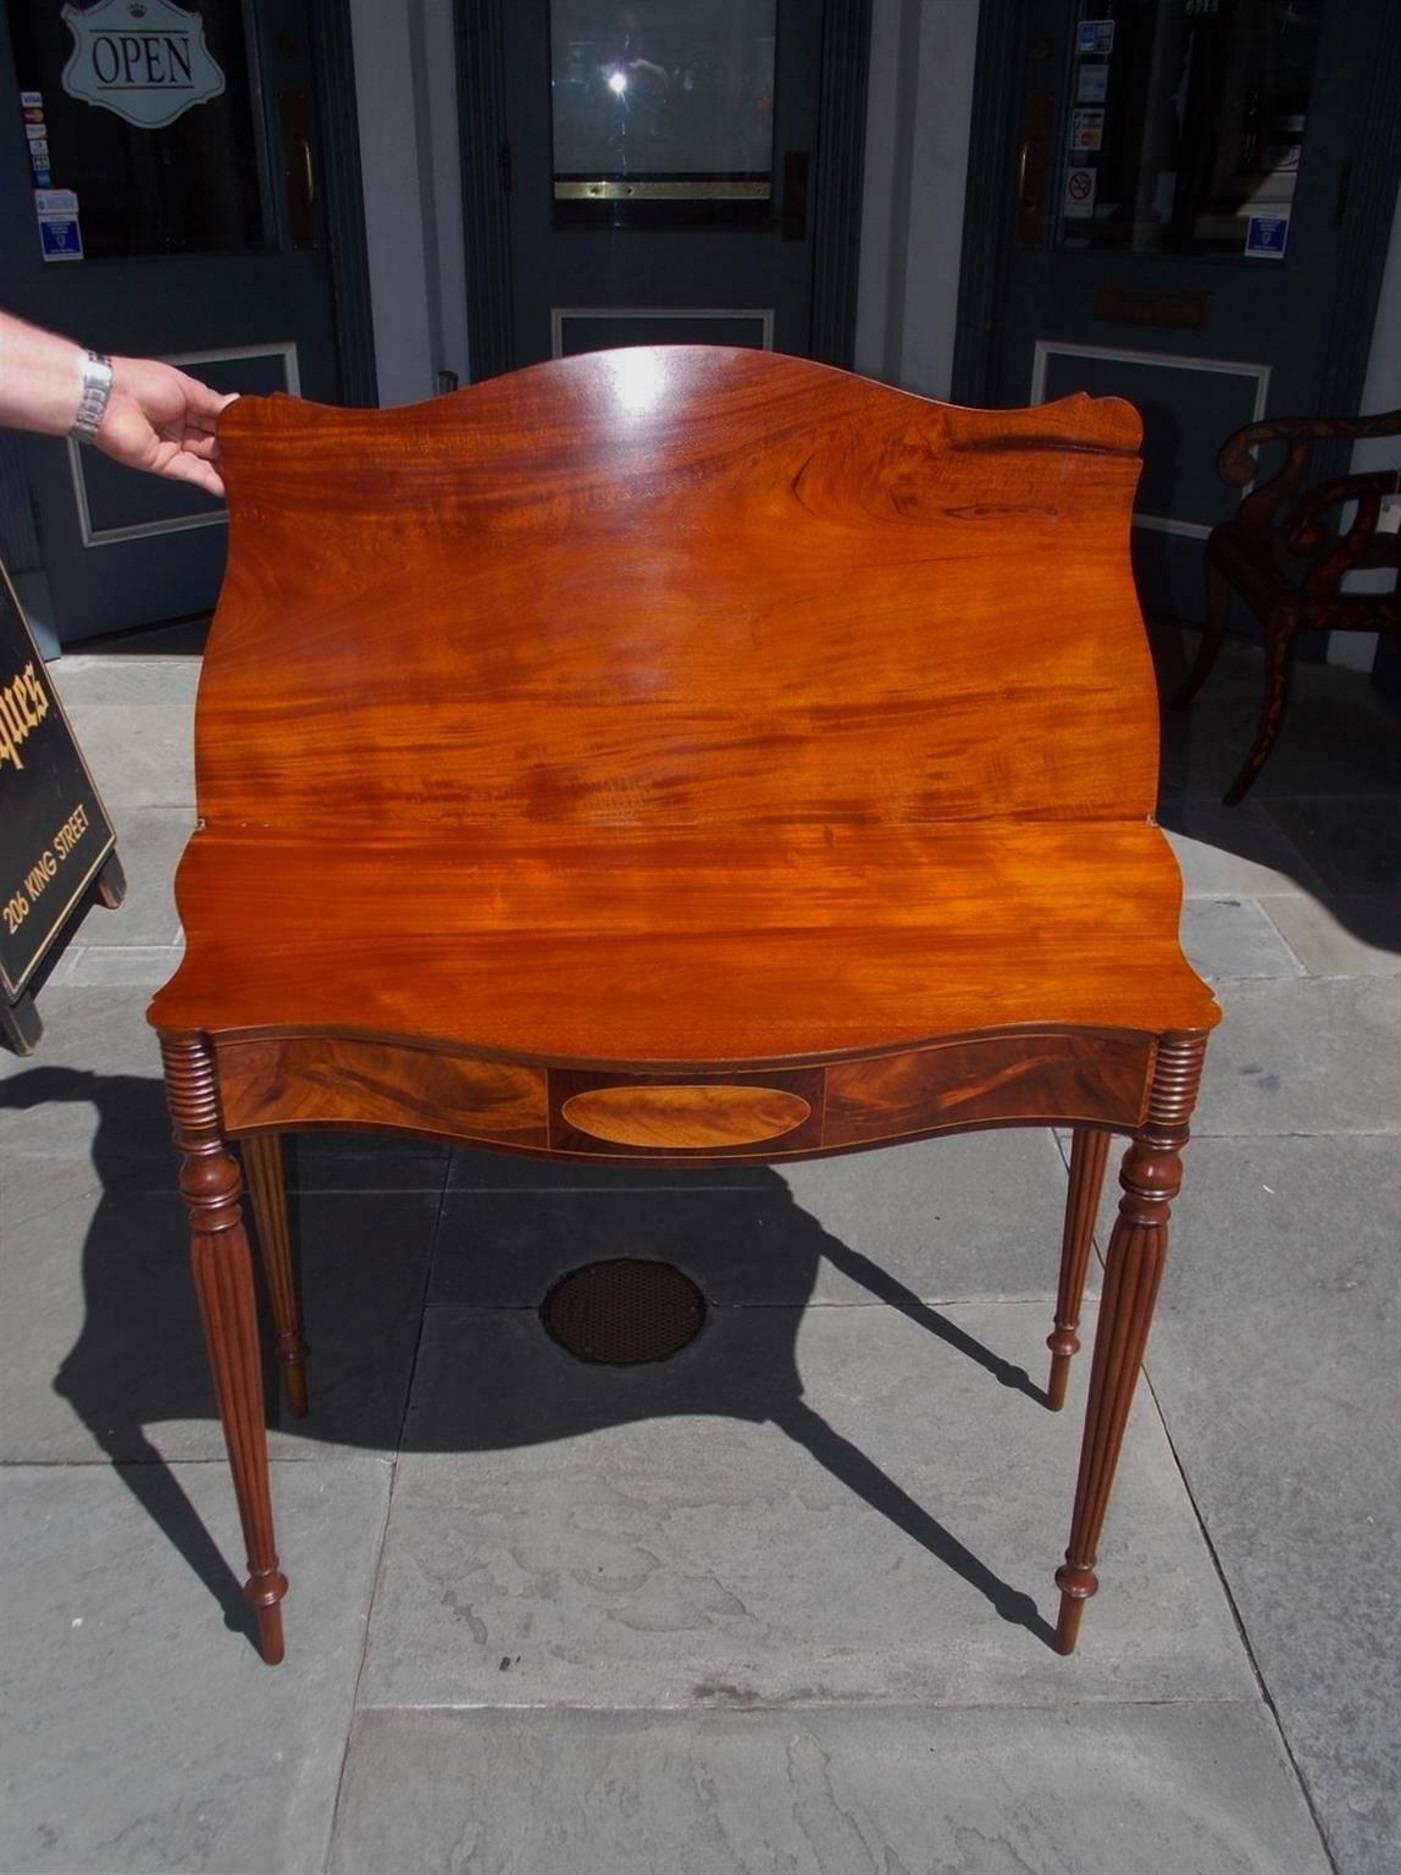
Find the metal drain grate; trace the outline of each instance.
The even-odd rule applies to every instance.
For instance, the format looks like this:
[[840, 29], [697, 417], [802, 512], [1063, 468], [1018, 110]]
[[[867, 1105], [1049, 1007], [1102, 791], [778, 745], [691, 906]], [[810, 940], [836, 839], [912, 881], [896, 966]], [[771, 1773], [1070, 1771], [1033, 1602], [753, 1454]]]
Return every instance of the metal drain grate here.
[[629, 1364], [661, 1361], [673, 1356], [697, 1335], [705, 1319], [705, 1300], [696, 1285], [676, 1267], [664, 1262], [644, 1259], [611, 1259], [578, 1268], [560, 1280], [541, 1303], [540, 1314], [547, 1331], [561, 1346], [581, 1360], [604, 1364]]

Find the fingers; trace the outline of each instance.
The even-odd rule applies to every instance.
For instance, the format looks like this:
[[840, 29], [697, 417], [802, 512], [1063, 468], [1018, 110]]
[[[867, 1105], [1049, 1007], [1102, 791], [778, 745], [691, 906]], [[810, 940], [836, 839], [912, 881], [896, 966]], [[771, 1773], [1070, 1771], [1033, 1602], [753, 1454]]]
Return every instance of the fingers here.
[[181, 449], [206, 461], [218, 461], [220, 456], [220, 445], [216, 434], [211, 431], [192, 427], [181, 429], [172, 427], [162, 431], [161, 435]]
[[175, 372], [185, 393], [187, 422], [202, 426], [206, 423], [212, 426], [225, 408], [236, 399], [237, 393], [221, 393], [182, 372]]
[[222, 500], [225, 486], [212, 461], [217, 454], [217, 440], [207, 432], [174, 430], [157, 433], [136, 406], [129, 401], [110, 404], [96, 439], [98, 449], [130, 467], [189, 483]]
[[192, 484], [220, 499], [224, 499], [225, 487], [223, 481], [211, 463], [182, 449], [158, 465], [157, 472], [171, 479]]

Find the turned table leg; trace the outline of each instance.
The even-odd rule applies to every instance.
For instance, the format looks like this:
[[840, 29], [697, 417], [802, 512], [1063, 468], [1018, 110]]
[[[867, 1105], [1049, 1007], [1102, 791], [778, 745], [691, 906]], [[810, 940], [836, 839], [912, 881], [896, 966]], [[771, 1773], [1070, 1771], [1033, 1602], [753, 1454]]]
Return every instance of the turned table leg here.
[[1055, 1579], [1062, 1596], [1055, 1644], [1062, 1655], [1074, 1652], [1085, 1602], [1099, 1588], [1094, 1566], [1131, 1403], [1147, 1340], [1165, 1256], [1170, 1205], [1181, 1185], [1181, 1155], [1202, 1070], [1206, 1037], [1195, 1034], [1170, 1034], [1160, 1041], [1147, 1119], [1130, 1144], [1119, 1175], [1123, 1193], [1107, 1253], [1069, 1548]]
[[180, 1186], [190, 1217], [192, 1266], [211, 1368], [247, 1550], [249, 1575], [243, 1592], [256, 1610], [261, 1652], [270, 1665], [284, 1657], [280, 1602], [288, 1589], [275, 1550], [268, 1467], [261, 1366], [252, 1265], [240, 1207], [241, 1180], [238, 1165], [221, 1136], [212, 1057], [206, 1043], [198, 1036], [161, 1036], [167, 1091], [176, 1142], [183, 1155]]
[[1077, 1331], [1108, 1152], [1110, 1135], [1099, 1130], [1076, 1128], [1073, 1137], [1063, 1235], [1059, 1286], [1053, 1331], [1046, 1341], [1052, 1355], [1047, 1392], [1050, 1411], [1062, 1411], [1068, 1387], [1071, 1359], [1081, 1346]]
[[306, 1345], [302, 1336], [291, 1249], [281, 1139], [277, 1134], [250, 1136], [240, 1144], [275, 1327], [277, 1356], [290, 1411], [299, 1418], [307, 1414]]

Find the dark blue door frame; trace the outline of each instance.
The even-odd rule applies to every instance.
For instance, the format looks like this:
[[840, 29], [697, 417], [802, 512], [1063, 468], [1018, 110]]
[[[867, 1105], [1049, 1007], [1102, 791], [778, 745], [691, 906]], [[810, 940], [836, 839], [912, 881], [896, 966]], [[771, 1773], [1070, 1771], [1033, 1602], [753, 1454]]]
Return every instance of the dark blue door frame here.
[[[502, 0], [455, 0], [459, 87], [459, 116], [471, 369], [474, 380], [509, 370], [515, 361], [512, 256], [507, 198], [512, 183], [503, 56]], [[824, 0], [820, 10], [819, 138], [812, 188], [813, 285], [808, 356], [850, 369], [854, 345], [872, 0]]]

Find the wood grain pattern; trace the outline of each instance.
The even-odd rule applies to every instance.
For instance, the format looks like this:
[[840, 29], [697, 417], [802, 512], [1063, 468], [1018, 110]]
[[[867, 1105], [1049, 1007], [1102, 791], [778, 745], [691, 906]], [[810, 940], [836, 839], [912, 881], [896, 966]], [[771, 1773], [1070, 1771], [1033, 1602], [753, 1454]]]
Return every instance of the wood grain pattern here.
[[962, 1040], [889, 1056], [833, 1064], [828, 1073], [825, 1142], [832, 1145], [894, 1140], [932, 1130], [940, 1121], [968, 1126], [987, 1122], [1060, 1123], [1088, 1120], [1131, 1129], [1142, 1117], [1152, 1056], [1152, 1044], [1143, 1036], [1019, 1033], [982, 1040]]
[[698, 1151], [774, 1141], [792, 1132], [811, 1117], [811, 1103], [796, 1093], [761, 1085], [722, 1083], [596, 1087], [572, 1095], [562, 1103], [561, 1116], [575, 1130], [613, 1144]]
[[569, 359], [506, 375], [409, 410], [336, 410], [281, 398], [243, 398], [220, 420], [232, 548], [198, 706], [197, 793], [207, 823], [364, 830], [375, 838], [462, 827], [935, 823], [1002, 816], [1065, 820], [1147, 815], [1156, 795], [1156, 695], [1127, 553], [1140, 424], [1128, 404], [1079, 396], [1032, 411], [986, 413], [937, 405], [805, 360], [717, 347], [656, 347]]
[[190, 1219], [192, 1268], [213, 1382], [227, 1447], [247, 1552], [249, 1574], [243, 1592], [256, 1613], [261, 1653], [268, 1664], [279, 1664], [285, 1652], [280, 1605], [288, 1586], [276, 1552], [268, 1471], [261, 1360], [251, 1259], [240, 1206], [241, 1174], [221, 1135], [213, 1062], [204, 1040], [194, 1036], [161, 1037], [168, 1101], [177, 1145], [182, 1155], [180, 1187]]
[[1109, 1135], [1102, 1131], [1079, 1126], [1073, 1136], [1062, 1240], [1062, 1252], [1054, 1326], [1047, 1343], [1052, 1355], [1046, 1400], [1051, 1411], [1062, 1411], [1067, 1394], [1071, 1359], [1080, 1349], [1078, 1327], [1108, 1153]]
[[[160, 1027], [315, 1029], [429, 1039], [537, 1061], [654, 1064], [687, 1069], [884, 1048], [1021, 1023], [1139, 1030], [1210, 1026], [1217, 1008], [1179, 951], [1180, 872], [1161, 832], [1145, 824], [1002, 823], [943, 829], [862, 825], [714, 833], [524, 827], [435, 845], [400, 842], [299, 844], [256, 831], [206, 829], [191, 840], [176, 886], [189, 943], [184, 963], [151, 1008]], [[257, 906], [256, 945], [250, 949], [248, 906]]]
[[1075, 1650], [1085, 1601], [1098, 1591], [1095, 1561], [1166, 1256], [1168, 1219], [1182, 1179], [1181, 1154], [1187, 1140], [1205, 1055], [1205, 1035], [1167, 1035], [1160, 1045], [1146, 1123], [1128, 1147], [1119, 1175], [1123, 1193], [1106, 1256], [1070, 1542], [1055, 1581], [1061, 1592], [1057, 1648], [1067, 1655]]
[[1198, 1050], [1219, 1012], [1180, 951], [1181, 876], [1151, 813], [1157, 786], [1157, 695], [1127, 553], [1140, 426], [1128, 405], [1080, 396], [1029, 411], [958, 411], [792, 357], [682, 346], [559, 360], [405, 411], [336, 411], [284, 399], [241, 398], [221, 420], [231, 551], [196, 707], [198, 829], [176, 880], [188, 949], [149, 1013], [167, 1043], [174, 1105], [199, 1081], [186, 1152], [217, 1173], [210, 1212], [231, 1248], [197, 1251], [232, 1460], [267, 1623], [276, 1615], [265, 1453], [251, 1430], [246, 1254], [219, 1126], [242, 1136], [304, 1126], [375, 1125], [563, 1156], [776, 1160], [972, 1126], [1052, 1120], [1137, 1133], [1129, 1219], [1114, 1240], [1109, 1333], [1101, 1327], [1061, 1639], [1073, 1644], [1161, 1251], [1156, 1181], [1167, 1089], [1184, 1036]]
[[304, 1417], [308, 1410], [306, 1367], [307, 1348], [302, 1336], [288, 1213], [281, 1137], [276, 1134], [262, 1134], [243, 1140], [241, 1153], [274, 1323], [276, 1352], [289, 1407], [295, 1417]]
[[223, 1042], [216, 1051], [226, 1123], [234, 1133], [251, 1126], [314, 1130], [318, 1127], [366, 1126], [395, 1131], [428, 1132], [541, 1148], [547, 1144], [545, 1075], [534, 1067], [439, 1053], [428, 1049], [304, 1036]]
[[637, 1073], [620, 1083], [617, 1070], [521, 1064], [363, 1037], [276, 1037], [224, 1040], [216, 1048], [230, 1133], [242, 1136], [259, 1226], [275, 1175], [252, 1149], [261, 1135], [277, 1154], [277, 1137], [254, 1129], [371, 1126], [555, 1156], [742, 1158], [755, 1163], [850, 1150], [989, 1125], [1085, 1123], [1130, 1133], [1143, 1118], [1154, 1051], [1150, 1038], [1107, 1031], [1013, 1032], [953, 1038], [925, 1048], [795, 1067], [786, 1062], [688, 1083], [664, 1073]]

